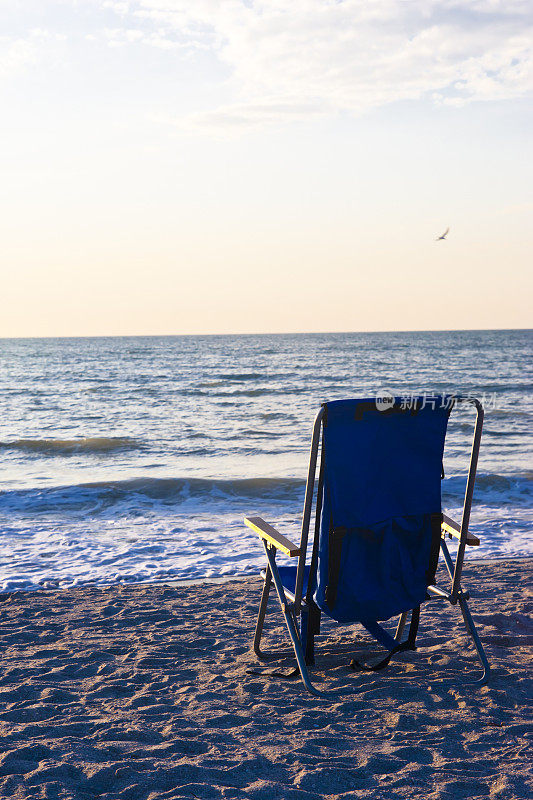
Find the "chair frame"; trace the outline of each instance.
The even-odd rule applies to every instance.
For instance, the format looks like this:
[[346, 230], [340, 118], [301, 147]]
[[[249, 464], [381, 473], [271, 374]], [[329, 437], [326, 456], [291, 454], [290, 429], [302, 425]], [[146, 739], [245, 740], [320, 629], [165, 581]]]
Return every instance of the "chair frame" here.
[[[307, 631], [310, 608], [303, 595], [303, 587], [317, 465], [324, 413], [323, 407], [316, 416], [313, 427], [299, 548], [260, 517], [245, 518], [244, 522], [261, 537], [268, 563], [264, 574], [264, 581], [253, 643], [255, 653], [261, 660], [268, 657], [261, 649], [261, 638], [272, 582], [275, 587], [293, 647], [300, 675], [307, 690], [316, 696], [326, 696], [314, 687], [310, 679], [307, 665], [315, 662], [307, 647]], [[483, 668], [483, 675], [476, 683], [481, 685], [487, 683], [490, 673], [490, 667], [468, 606], [469, 593], [461, 588], [461, 581], [466, 545], [477, 546], [480, 542], [478, 538], [468, 532], [484, 415], [483, 405], [475, 398], [455, 396], [454, 402], [469, 403], [475, 407], [476, 414], [467, 481], [461, 520], [460, 524], [443, 514], [441, 528], [441, 550], [451, 582], [449, 592], [434, 585], [428, 586], [428, 598], [446, 600], [453, 606], [459, 604], [467, 631], [471, 637]], [[298, 559], [294, 594], [283, 586], [276, 562], [277, 550]], [[403, 612], [400, 617], [394, 637], [400, 643], [409, 612]], [[446, 537], [459, 539], [455, 564], [446, 543]], [[296, 621], [299, 614], [301, 618], [300, 632]]]

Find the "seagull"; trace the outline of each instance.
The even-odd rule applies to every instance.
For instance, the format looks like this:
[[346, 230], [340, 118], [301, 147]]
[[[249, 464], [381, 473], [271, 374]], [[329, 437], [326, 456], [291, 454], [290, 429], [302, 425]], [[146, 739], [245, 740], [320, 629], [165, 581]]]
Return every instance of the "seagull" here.
[[445, 239], [450, 229], [449, 226], [444, 233], [441, 236], [437, 237], [436, 241], [443, 240]]

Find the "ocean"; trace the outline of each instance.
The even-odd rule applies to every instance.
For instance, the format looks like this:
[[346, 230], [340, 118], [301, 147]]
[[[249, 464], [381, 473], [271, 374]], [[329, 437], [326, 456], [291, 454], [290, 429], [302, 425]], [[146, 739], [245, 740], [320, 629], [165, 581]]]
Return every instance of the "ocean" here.
[[[533, 409], [531, 366], [532, 330], [494, 331], [33, 339], [0, 339], [0, 590], [66, 587], [80, 584], [180, 580], [255, 573], [265, 560], [258, 538], [241, 522], [244, 515], [260, 514], [289, 537], [298, 540], [311, 428], [321, 402], [354, 396], [370, 397], [387, 390], [406, 397], [426, 393], [472, 394], [484, 402], [486, 413], [470, 529], [482, 539], [480, 548], [469, 548], [468, 558], [524, 557], [532, 554], [531, 518], [532, 476], [531, 436]], [[444, 464], [443, 509], [456, 518], [463, 499], [474, 413], [461, 408], [451, 414]]]

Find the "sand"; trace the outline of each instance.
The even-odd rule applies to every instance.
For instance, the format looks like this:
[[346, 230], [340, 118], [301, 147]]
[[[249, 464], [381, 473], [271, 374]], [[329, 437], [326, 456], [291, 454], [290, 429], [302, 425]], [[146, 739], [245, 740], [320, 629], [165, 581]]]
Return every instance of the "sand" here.
[[[527, 672], [533, 636], [527, 613], [531, 606], [532, 560], [467, 567], [464, 584], [473, 591], [471, 607], [493, 668], [491, 685], [480, 689], [466, 684], [479, 676], [479, 667], [457, 611], [434, 601], [423, 606], [417, 651], [403, 654], [380, 674], [353, 673], [347, 666], [351, 658], [372, 645], [362, 630], [327, 626], [318, 641], [317, 665], [311, 674], [319, 687], [337, 692], [335, 697], [323, 701], [307, 694], [300, 681], [280, 681], [246, 674], [246, 668], [256, 663], [250, 647], [260, 590], [258, 579], [214, 585], [109, 587], [0, 595], [2, 669], [0, 675], [0, 797], [7, 798], [250, 798], [269, 800], [317, 800], [321, 798], [525, 798], [531, 795], [526, 701], [532, 686]], [[273, 598], [265, 641], [280, 652], [288, 652], [282, 622]]]

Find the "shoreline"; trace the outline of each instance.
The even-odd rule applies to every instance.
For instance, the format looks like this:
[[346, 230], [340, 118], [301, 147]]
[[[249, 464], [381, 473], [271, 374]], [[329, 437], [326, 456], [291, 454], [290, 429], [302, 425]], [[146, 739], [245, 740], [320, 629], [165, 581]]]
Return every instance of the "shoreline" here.
[[[66, 592], [74, 590], [93, 589], [108, 589], [114, 587], [133, 587], [138, 588], [154, 586], [166, 586], [175, 588], [202, 585], [222, 585], [232, 582], [245, 582], [249, 580], [260, 579], [260, 571], [265, 567], [258, 567], [257, 572], [242, 574], [238, 573], [216, 577], [202, 577], [190, 579], [171, 579], [136, 581], [121, 581], [109, 583], [98, 583], [90, 582], [62, 587], [58, 586], [43, 586], [36, 588], [28, 588], [0, 590], [0, 597], [18, 594], [30, 594], [44, 592], [48, 593], [55, 592]], [[533, 555], [526, 555], [522, 556], [512, 556], [505, 558], [490, 558], [472, 559], [465, 558], [464, 569], [470, 566], [485, 566], [512, 563], [533, 562]]]

